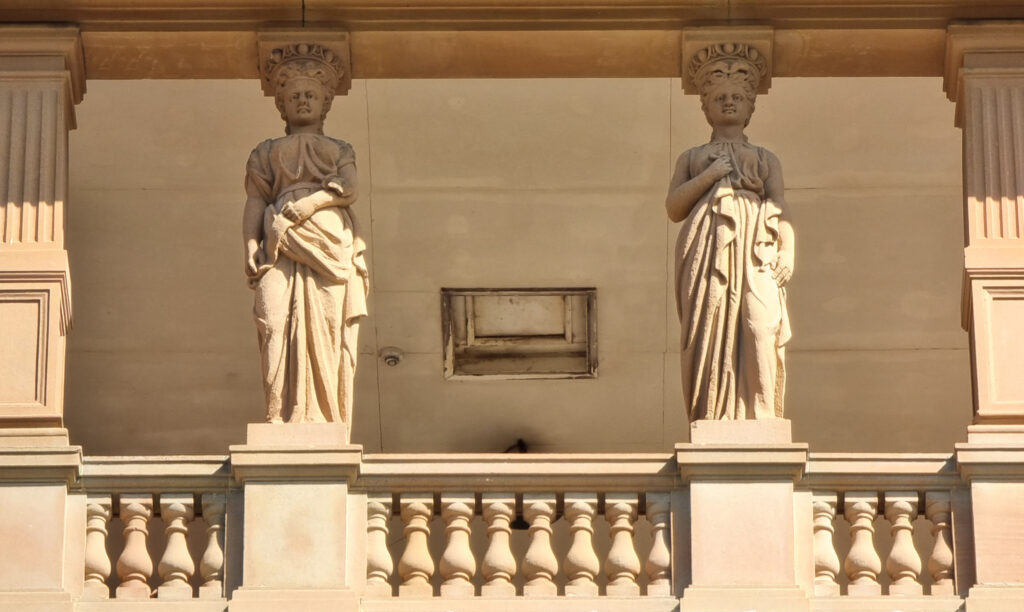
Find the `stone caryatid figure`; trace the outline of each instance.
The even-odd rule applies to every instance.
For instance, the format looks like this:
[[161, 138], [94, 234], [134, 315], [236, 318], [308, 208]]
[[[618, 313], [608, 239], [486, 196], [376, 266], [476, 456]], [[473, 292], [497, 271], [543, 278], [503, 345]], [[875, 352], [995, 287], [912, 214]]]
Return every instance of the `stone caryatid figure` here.
[[754, 47], [738, 43], [713, 44], [694, 55], [687, 72], [700, 96], [703, 111], [712, 128], [711, 142], [685, 151], [678, 160], [666, 200], [667, 215], [673, 222], [683, 221], [674, 252], [677, 307], [682, 327], [681, 369], [684, 400], [691, 423], [701, 419], [768, 419], [782, 416], [785, 375], [784, 347], [791, 335], [786, 306], [785, 284], [790, 280], [794, 263], [794, 236], [785, 200], [781, 165], [773, 152], [749, 143], [743, 132], [753, 113], [759, 79], [767, 72], [765, 59]]
[[243, 231], [246, 276], [255, 293], [255, 315], [269, 423], [344, 422], [350, 430], [359, 319], [367, 314], [368, 273], [364, 260], [364, 246], [351, 207], [357, 196], [357, 177], [354, 151], [348, 143], [323, 135], [323, 124], [342, 74], [341, 61], [331, 50], [316, 44], [295, 44], [274, 50], [264, 71], [274, 88], [276, 104], [287, 125], [285, 137], [264, 140], [251, 153], [246, 168]]

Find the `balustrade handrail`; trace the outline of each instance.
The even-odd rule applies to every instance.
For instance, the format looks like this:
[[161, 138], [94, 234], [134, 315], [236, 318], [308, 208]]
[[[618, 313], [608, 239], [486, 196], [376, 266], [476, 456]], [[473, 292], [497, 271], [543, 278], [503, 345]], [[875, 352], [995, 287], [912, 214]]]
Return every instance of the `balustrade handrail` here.
[[802, 489], [824, 489], [836, 491], [865, 489], [938, 490], [948, 490], [965, 484], [956, 468], [955, 455], [947, 453], [809, 453], [806, 469], [797, 486]]
[[[479, 491], [599, 491], [670, 490], [682, 486], [675, 459], [671, 453], [643, 453], [605, 454], [581, 453], [519, 454], [399, 454], [373, 453], [364, 455], [354, 487], [368, 491], [409, 490], [410, 486], [438, 491], [456, 491], [470, 488]], [[862, 488], [947, 489], [964, 485], [952, 453], [812, 453], [808, 454], [806, 469], [797, 484], [798, 488], [843, 490]], [[108, 491], [193, 492], [222, 491], [241, 487], [232, 477], [230, 459], [227, 455], [196, 456], [84, 456], [79, 487], [87, 491]]]
[[671, 453], [654, 454], [365, 454], [355, 487], [363, 490], [389, 492], [394, 491], [429, 490], [437, 492], [471, 490], [478, 492], [499, 491], [526, 492], [573, 492], [597, 490], [605, 492], [669, 491], [681, 486], [674, 457]]
[[223, 492], [239, 486], [232, 477], [229, 457], [224, 455], [203, 455], [199, 456], [104, 456], [84, 458], [79, 486], [84, 491], [97, 493], [101, 492], [190, 493]]

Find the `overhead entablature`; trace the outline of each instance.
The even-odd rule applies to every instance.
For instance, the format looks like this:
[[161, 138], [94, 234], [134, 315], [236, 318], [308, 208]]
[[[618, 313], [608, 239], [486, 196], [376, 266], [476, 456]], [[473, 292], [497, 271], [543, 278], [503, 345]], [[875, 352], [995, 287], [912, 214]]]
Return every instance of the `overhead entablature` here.
[[937, 76], [943, 73], [947, 26], [953, 22], [1024, 19], [1024, 4], [1016, 0], [687, 0], [635, 0], [595, 2], [576, 0], [405, 0], [401, 1], [341, 0], [0, 0], [0, 23], [73, 23], [81, 28], [88, 79], [256, 78], [257, 74], [256, 31], [274, 27], [336, 28], [350, 33], [353, 78], [663, 77], [680, 75], [680, 30], [705, 25], [761, 25], [774, 27], [775, 76]]

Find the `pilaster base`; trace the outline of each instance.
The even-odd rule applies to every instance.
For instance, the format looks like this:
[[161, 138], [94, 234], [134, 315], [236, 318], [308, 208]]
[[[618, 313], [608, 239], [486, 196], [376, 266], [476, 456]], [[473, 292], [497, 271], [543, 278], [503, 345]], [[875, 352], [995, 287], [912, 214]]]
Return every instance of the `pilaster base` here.
[[229, 612], [316, 612], [329, 610], [333, 612], [359, 612], [359, 598], [352, 590], [342, 589], [270, 589], [243, 587], [235, 591], [228, 607]]
[[810, 603], [805, 592], [796, 586], [788, 587], [709, 587], [691, 586], [684, 591], [680, 604], [680, 612], [807, 612], [811, 610]]
[[975, 586], [970, 589], [966, 602], [966, 612], [1020, 612], [1024, 607], [1024, 584], [1002, 586], [984, 585]]

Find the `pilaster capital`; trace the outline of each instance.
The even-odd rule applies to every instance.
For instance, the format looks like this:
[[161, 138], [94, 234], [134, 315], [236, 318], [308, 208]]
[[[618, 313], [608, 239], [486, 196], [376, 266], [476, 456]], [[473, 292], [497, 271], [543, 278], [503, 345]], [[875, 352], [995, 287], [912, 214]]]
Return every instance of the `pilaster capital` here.
[[82, 101], [86, 90], [86, 73], [82, 41], [79, 30], [76, 26], [27, 25], [5, 25], [0, 26], [0, 81], [22, 81], [57, 77], [64, 79], [67, 97], [68, 127], [75, 128], [73, 107]]
[[765, 71], [758, 83], [757, 93], [764, 94], [768, 92], [771, 82], [773, 59], [774, 29], [769, 26], [734, 26], [728, 27], [717, 26], [709, 27], [686, 28], [682, 31], [681, 38], [682, 60], [681, 64], [683, 89], [685, 94], [699, 94], [699, 88], [688, 75], [690, 68], [695, 62], [700, 63], [705, 56], [698, 57], [704, 50], [718, 46], [720, 51], [722, 46], [732, 45], [724, 50], [728, 56], [734, 53], [755, 58], [758, 64], [764, 67]]
[[943, 87], [949, 99], [957, 104], [956, 125], [962, 126], [962, 110], [964, 79], [968, 75], [1000, 78], [1013, 77], [1024, 78], [1024, 21], [1014, 22], [1001, 21], [950, 25], [947, 30], [946, 55]]

